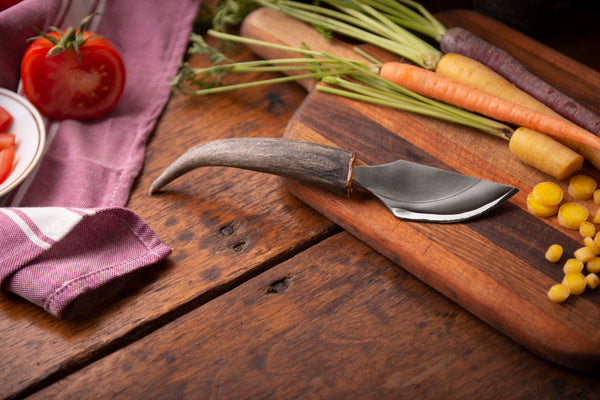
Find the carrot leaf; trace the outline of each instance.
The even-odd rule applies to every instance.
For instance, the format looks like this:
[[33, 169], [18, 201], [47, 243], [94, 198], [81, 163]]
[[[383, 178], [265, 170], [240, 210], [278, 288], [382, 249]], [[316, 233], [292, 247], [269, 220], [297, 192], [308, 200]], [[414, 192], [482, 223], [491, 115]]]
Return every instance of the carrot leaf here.
[[[381, 64], [378, 60], [362, 53], [369, 61], [361, 62], [338, 57], [328, 53], [276, 44], [230, 34], [209, 29], [208, 34], [220, 40], [251, 45], [264, 46], [297, 53], [299, 57], [270, 60], [259, 60], [234, 62], [218, 49], [207, 44], [201, 35], [191, 35], [190, 53], [207, 57], [211, 64], [207, 67], [195, 68], [186, 63], [183, 64], [180, 72], [173, 82], [173, 86], [183, 93], [194, 96], [211, 94], [310, 78], [326, 84], [317, 86], [318, 90], [340, 96], [437, 118], [478, 129], [508, 140], [512, 131], [509, 127], [494, 120], [433, 100], [410, 91], [380, 77], [378, 71]], [[271, 78], [233, 84], [224, 84], [224, 79], [230, 74], [271, 72], [285, 73], [294, 72], [294, 75]]]

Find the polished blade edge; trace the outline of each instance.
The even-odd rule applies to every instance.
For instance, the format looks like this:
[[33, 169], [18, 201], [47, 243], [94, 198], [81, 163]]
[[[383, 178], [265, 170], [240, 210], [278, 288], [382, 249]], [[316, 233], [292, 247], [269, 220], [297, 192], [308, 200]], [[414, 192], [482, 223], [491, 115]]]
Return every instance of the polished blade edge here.
[[514, 188], [510, 188], [505, 195], [476, 209], [471, 210], [464, 212], [452, 214], [445, 214], [421, 213], [403, 209], [396, 207], [389, 207], [393, 214], [400, 219], [418, 222], [454, 223], [472, 219], [490, 211], [517, 193], [518, 189]]

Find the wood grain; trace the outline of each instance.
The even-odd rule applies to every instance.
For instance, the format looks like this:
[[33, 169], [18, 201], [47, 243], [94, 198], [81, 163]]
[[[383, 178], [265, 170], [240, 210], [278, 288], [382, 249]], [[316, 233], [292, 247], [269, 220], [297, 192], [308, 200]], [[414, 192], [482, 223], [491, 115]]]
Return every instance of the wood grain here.
[[[94, 309], [79, 306], [79, 315], [64, 321], [55, 319], [40, 309], [13, 295], [4, 292], [0, 299], [0, 359], [0, 398], [8, 398], [31, 390], [72, 371], [126, 343], [132, 341], [183, 313], [213, 298], [337, 230], [336, 226], [300, 201], [283, 188], [279, 178], [265, 174], [216, 167], [194, 172], [182, 178], [159, 196], [148, 196], [148, 188], [153, 179], [185, 149], [209, 140], [241, 136], [281, 136], [291, 116], [305, 96], [304, 90], [291, 82], [259, 90], [194, 99], [178, 94], [173, 96], [149, 144], [144, 168], [135, 184], [128, 206], [140, 215], [174, 251], [166, 261], [146, 269], [114, 289], [110, 295], [103, 290], [93, 295], [106, 301]], [[238, 58], [252, 59], [248, 50], [239, 53]], [[204, 64], [205, 60], [197, 58], [190, 60], [194, 65]], [[242, 78], [256, 80], [256, 75]]]
[[449, 399], [594, 398], [600, 389], [600, 380], [559, 367], [536, 357], [442, 296], [372, 249], [344, 232], [325, 240], [135, 343], [35, 394], [30, 399], [79, 399], [83, 392], [88, 399], [196, 398], [233, 399]]
[[[579, 245], [576, 234], [560, 232], [553, 221], [533, 221], [523, 212], [524, 197], [518, 197], [489, 222], [454, 226], [450, 233], [412, 224], [389, 227], [407, 238], [406, 247], [416, 246], [422, 255], [452, 253], [448, 262], [442, 261], [419, 278], [438, 281], [443, 296], [388, 259], [344, 233], [327, 240], [339, 228], [284, 189], [277, 177], [214, 167], [188, 175], [158, 198], [146, 195], [150, 182], [183, 150], [204, 141], [227, 137], [280, 136], [306, 93], [294, 83], [192, 100], [178, 94], [172, 98], [149, 144], [146, 164], [127, 204], [143, 217], [175, 251], [168, 261], [152, 267], [117, 288], [104, 307], [81, 317], [61, 322], [8, 292], [0, 296], [0, 398], [22, 397], [37, 392], [33, 398], [184, 398], [255, 398], [440, 398], [449, 399], [596, 398], [599, 379], [552, 364], [536, 356], [449, 300], [469, 294], [452, 290], [449, 283], [474, 271], [454, 262], [465, 258], [479, 266], [472, 279], [487, 289], [504, 319], [543, 296], [543, 285], [560, 277], [557, 266], [538, 263], [548, 241], [566, 239], [569, 251]], [[418, 132], [446, 132], [448, 125], [399, 113], [392, 116], [381, 108], [366, 108], [359, 111], [394, 132], [403, 125], [418, 145], [406, 147], [413, 157], [451, 168], [456, 157], [466, 157], [474, 172], [490, 166], [489, 158], [499, 157], [506, 151], [475, 132], [461, 131], [465, 138], [445, 137], [441, 143], [448, 151], [433, 158], [430, 154], [440, 136], [426, 137]], [[543, 314], [552, 312], [571, 329], [597, 336], [597, 291], [557, 308], [544, 302]], [[571, 74], [573, 80], [596, 108], [596, 83], [587, 89], [585, 76], [597, 76], [567, 59], [542, 45], [534, 56], [559, 60], [558, 64], [533, 66], [549, 76]], [[520, 172], [510, 179], [524, 187], [542, 176], [514, 161], [504, 159], [507, 164], [484, 173], [505, 180], [504, 167]], [[446, 22], [469, 25], [487, 34], [497, 23], [463, 12], [444, 13]], [[500, 307], [507, 287], [516, 286], [526, 300]], [[326, 204], [357, 214], [345, 199], [328, 196]], [[421, 259], [398, 253], [391, 258], [408, 269]], [[487, 40], [504, 40], [517, 47], [524, 39], [526, 56], [530, 39], [516, 34], [517, 42], [492, 35]], [[377, 145], [396, 146], [400, 140], [384, 132]], [[358, 151], [368, 162], [373, 144], [360, 142]], [[485, 156], [474, 157], [468, 150], [469, 143], [487, 149]], [[366, 195], [352, 200], [369, 205], [377, 202]], [[511, 274], [504, 274], [505, 261], [517, 263]], [[369, 227], [387, 223], [374, 215]], [[309, 190], [304, 193], [321, 200], [319, 191]], [[239, 59], [253, 59], [248, 52], [242, 52]], [[536, 259], [532, 269], [526, 260]], [[350, 106], [339, 112], [354, 112]], [[587, 306], [590, 316], [581, 312]]]
[[[551, 285], [562, 280], [562, 269], [544, 260], [545, 249], [555, 242], [565, 246], [567, 256], [583, 244], [579, 233], [559, 227], [555, 218], [540, 220], [526, 212], [526, 196], [536, 184], [551, 178], [521, 163], [511, 154], [505, 141], [476, 131], [378, 106], [348, 100], [313, 90], [293, 117], [286, 131], [286, 137], [334, 145], [356, 151], [359, 159], [369, 164], [382, 164], [400, 158], [518, 187], [520, 191], [508, 205], [504, 205], [494, 213], [464, 224], [449, 225], [415, 224], [394, 219], [380, 203], [359, 196], [348, 201], [287, 179], [286, 186], [297, 196], [345, 229], [508, 336], [537, 354], [562, 365], [598, 373], [600, 365], [600, 298], [598, 292], [589, 292], [562, 305], [551, 303], [546, 294]], [[574, 71], [588, 72], [585, 84], [594, 104], [600, 104], [600, 75], [553, 51], [539, 59], [537, 53], [546, 54], [541, 45], [500, 24], [471, 12], [451, 12], [448, 18], [468, 29], [475, 25], [474, 31], [483, 38], [502, 38], [499, 44], [510, 53], [551, 74], [544, 77], [560, 86], [570, 86]], [[259, 25], [249, 18], [244, 23], [257, 28], [246, 32], [268, 30], [280, 22], [270, 9]], [[304, 38], [308, 25], [298, 26], [287, 36], [279, 36], [279, 41], [294, 42], [293, 37]], [[583, 172], [599, 179], [598, 171], [586, 166]], [[316, 39], [307, 46], [316, 51], [321, 44]], [[588, 200], [587, 206], [594, 212], [598, 207]], [[444, 13], [439, 17], [446, 23]]]

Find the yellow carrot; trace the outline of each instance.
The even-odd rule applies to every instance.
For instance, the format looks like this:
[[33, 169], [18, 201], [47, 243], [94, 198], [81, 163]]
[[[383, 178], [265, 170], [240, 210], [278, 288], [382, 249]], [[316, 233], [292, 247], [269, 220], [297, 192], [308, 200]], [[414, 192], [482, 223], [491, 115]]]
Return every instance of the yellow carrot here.
[[509, 146], [510, 151], [526, 164], [532, 166], [541, 171], [557, 179], [562, 180], [569, 177], [582, 168], [584, 162], [583, 157], [557, 141], [537, 131], [526, 128], [519, 128], [513, 132], [510, 139]]
[[396, 62], [383, 63], [380, 69], [380, 76], [418, 94], [451, 104], [470, 111], [482, 114], [497, 120], [540, 131], [555, 137], [571, 140], [600, 150], [600, 137], [562, 120], [521, 106], [443, 76], [434, 72], [408, 64]]
[[560, 204], [563, 199], [564, 194], [561, 188], [556, 183], [550, 182], [541, 182], [534, 187], [532, 192], [535, 199], [541, 203], [548, 206], [556, 206]]
[[592, 197], [593, 193], [596, 189], [597, 183], [595, 179], [589, 176], [580, 174], [570, 178], [568, 189], [568, 193], [574, 198], [578, 200], [586, 200]]
[[478, 89], [521, 105], [554, 116], [559, 116], [555, 112], [541, 103], [489, 68], [473, 59], [459, 54], [452, 53], [448, 53], [441, 58], [436, 66], [436, 72], [444, 76], [458, 81]]
[[589, 212], [585, 206], [575, 202], [568, 202], [563, 204], [559, 207], [558, 214], [558, 221], [560, 225], [572, 230], [578, 230], [581, 224], [586, 221], [589, 215]]

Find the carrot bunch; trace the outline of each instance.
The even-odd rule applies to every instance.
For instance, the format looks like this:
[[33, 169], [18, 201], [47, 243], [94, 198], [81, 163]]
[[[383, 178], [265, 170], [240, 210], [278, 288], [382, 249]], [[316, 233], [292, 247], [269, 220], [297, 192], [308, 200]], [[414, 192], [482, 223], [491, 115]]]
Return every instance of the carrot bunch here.
[[573, 124], [556, 117], [525, 107], [449, 78], [437, 73], [409, 64], [397, 62], [388, 62], [381, 66], [380, 75], [386, 79], [419, 94], [452, 104], [461, 108], [482, 114], [500, 121], [537, 130], [559, 138], [573, 141], [600, 150], [600, 138]]
[[[532, 107], [530, 103], [518, 99], [514, 92], [496, 90], [501, 87], [515, 87], [498, 74], [479, 63], [475, 66], [464, 61], [475, 62], [471, 59], [455, 54], [443, 54], [398, 25], [407, 23], [396, 18], [387, 9], [384, 13], [376, 8], [389, 0], [370, 0], [368, 5], [362, 0], [322, 0], [334, 7], [328, 8], [302, 3], [292, 0], [252, 0], [268, 7], [256, 10], [246, 17], [242, 25], [242, 34], [250, 19], [258, 26], [277, 18], [277, 26], [283, 22], [293, 32], [310, 29], [301, 20], [327, 28], [385, 48], [413, 61], [413, 63], [383, 63], [365, 54], [347, 59], [311, 49], [328, 48], [323, 44], [314, 41], [328, 42], [322, 35], [310, 35], [310, 43], [303, 43], [301, 48], [252, 39], [252, 34], [245, 38], [210, 30], [208, 34], [220, 40], [245, 43], [261, 56], [262, 51], [256, 48], [269, 48], [262, 60], [243, 63], [230, 62], [222, 55], [210, 55], [209, 59], [222, 61], [207, 68], [195, 69], [185, 64], [173, 85], [189, 94], [198, 95], [293, 80], [315, 79], [329, 84], [316, 86], [318, 90], [446, 120], [479, 129], [510, 141], [509, 148], [520, 160], [558, 179], [564, 179], [583, 167], [583, 156], [600, 169], [600, 138], [546, 108]], [[410, 18], [419, 22], [412, 27], [428, 26], [432, 29], [422, 31], [440, 41], [447, 30], [422, 7], [409, 0], [415, 12], [404, 6], [405, 0], [393, 4]], [[290, 75], [262, 81], [249, 82], [238, 85], [223, 85], [222, 75], [233, 72], [248, 72], [275, 71]], [[205, 54], [207, 45], [199, 35], [191, 35], [192, 51]], [[497, 82], [486, 87], [478, 86], [477, 80], [467, 81], [464, 77], [486, 75]], [[448, 64], [456, 71], [470, 71], [461, 75], [449, 73]], [[201, 89], [185, 90], [190, 82]], [[276, 42], [287, 43], [286, 38], [278, 37]], [[267, 9], [276, 16], [265, 17]], [[273, 59], [273, 54], [282, 54], [281, 58]], [[520, 127], [514, 131], [507, 124]], [[255, 14], [265, 14], [256, 20]], [[390, 41], [400, 45], [392, 46]]]
[[[544, 81], [531, 72], [509, 53], [478, 37], [464, 28], [458, 27], [447, 28], [424, 7], [414, 0], [321, 0], [319, 5], [310, 5], [294, 0], [252, 0], [257, 4], [277, 10], [314, 26], [319, 26], [355, 39], [375, 45], [397, 54], [426, 69], [435, 70], [438, 62], [448, 54], [460, 54], [480, 62], [559, 114], [574, 123], [595, 134], [600, 134], [600, 116]], [[411, 32], [427, 36], [439, 44], [440, 50], [434, 48]]]
[[[323, 52], [277, 44], [220, 32], [210, 29], [207, 34], [220, 40], [273, 49], [286, 54], [294, 53], [299, 57], [243, 62], [232, 62], [219, 49], [209, 46], [200, 35], [193, 34], [189, 37], [193, 44], [189, 51], [193, 54], [202, 54], [219, 61], [207, 67], [194, 68], [185, 63], [173, 82], [173, 86], [186, 94], [196, 96], [291, 81], [298, 81], [309, 78], [326, 82], [339, 88], [338, 94], [419, 114], [437, 118], [478, 129], [505, 139], [510, 137], [512, 129], [501, 122], [463, 110], [404, 89], [378, 75], [380, 65], [376, 60], [366, 61], [357, 61], [339, 57]], [[228, 74], [235, 73], [251, 73], [254, 72], [282, 72], [290, 75], [267, 79], [228, 85], [224, 83]], [[319, 86], [319, 90], [328, 90], [323, 87]]]
[[[322, 0], [319, 5], [306, 4], [295, 0], [253, 0], [258, 4], [288, 15], [298, 20], [378, 46], [396, 54], [425, 69], [440, 71], [440, 65], [453, 64], [455, 70], [470, 68], [456, 55], [461, 54], [480, 64], [479, 69], [495, 72], [498, 77], [511, 83], [547, 109], [538, 111], [554, 117], [550, 119], [526, 112], [520, 107], [525, 105], [509, 96], [508, 101], [519, 104], [509, 109], [505, 103], [475, 94], [453, 82], [437, 79], [433, 75], [425, 73], [427, 83], [431, 84], [433, 79], [447, 87], [456, 87], [459, 94], [474, 101], [467, 104], [455, 95], [453, 99], [437, 97], [439, 99], [501, 120], [544, 132], [559, 140], [561, 145], [566, 146], [590, 161], [596, 168], [600, 168], [600, 149], [597, 142], [588, 132], [597, 135], [600, 131], [600, 117], [574, 100], [549, 85], [530, 72], [507, 52], [488, 43], [462, 28], [457, 27], [448, 29], [421, 5], [412, 0]], [[437, 50], [415, 35], [411, 31], [427, 36], [439, 43], [441, 50]], [[411, 90], [428, 95], [433, 95], [433, 89], [425, 87], [417, 88], [412, 82]], [[557, 147], [550, 139], [543, 139], [547, 147]], [[382, 70], [387, 74], [393, 66], [385, 66]], [[497, 92], [491, 92], [496, 97], [507, 98]], [[395, 79], [399, 85], [410, 84]], [[579, 127], [570, 126], [566, 121], [570, 121]], [[493, 109], [503, 103], [502, 110]], [[467, 85], [478, 84], [472, 80]], [[393, 74], [399, 79], [401, 74]], [[486, 103], [486, 109], [480, 108]], [[543, 141], [535, 140], [539, 145]], [[557, 119], [564, 120], [560, 124]]]

